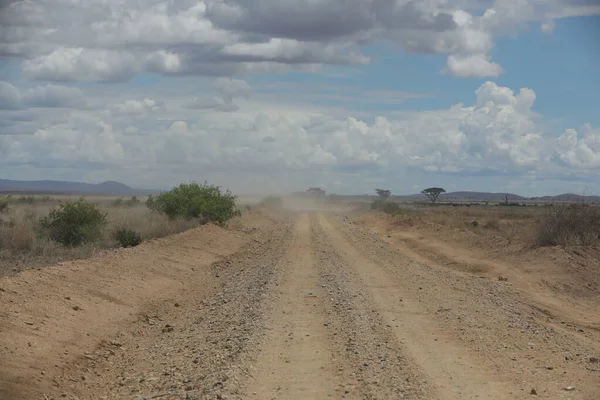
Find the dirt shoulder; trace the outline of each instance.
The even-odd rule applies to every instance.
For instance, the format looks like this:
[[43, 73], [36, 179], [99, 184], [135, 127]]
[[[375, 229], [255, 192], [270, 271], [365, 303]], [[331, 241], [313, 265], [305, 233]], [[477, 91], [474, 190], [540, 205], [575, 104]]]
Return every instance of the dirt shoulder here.
[[[437, 386], [439, 398], [527, 398], [533, 390], [537, 398], [560, 399], [595, 399], [600, 389], [599, 370], [597, 361], [600, 350], [600, 338], [597, 330], [569, 325], [527, 302], [511, 282], [481, 276], [429, 262], [418, 261], [403, 249], [390, 244], [388, 237], [356, 224], [342, 216], [328, 218], [329, 229], [340, 244], [336, 248], [345, 249], [348, 264], [354, 263], [387, 320], [416, 362], [429, 377], [428, 381]], [[574, 391], [563, 390], [572, 386]]]
[[[257, 241], [267, 240], [262, 231], [270, 232], [273, 222], [264, 217], [248, 216], [245, 221], [237, 221], [237, 229], [228, 230], [212, 225], [208, 225], [166, 238], [146, 242], [136, 248], [117, 250], [91, 259], [67, 262], [40, 270], [26, 270], [14, 276], [0, 278], [0, 305], [0, 399], [32, 399], [69, 393], [59, 377], [64, 368], [83, 359], [94, 360], [100, 357], [96, 353], [112, 355], [122, 341], [120, 333], [127, 332], [141, 320], [150, 321], [158, 313], [169, 315], [191, 306], [197, 299], [210, 294], [218, 288], [211, 265], [222, 258], [235, 253]], [[74, 372], [70, 382], [91, 378], [83, 370]]]
[[[387, 216], [383, 213], [354, 213], [349, 220], [379, 235], [382, 239], [401, 252], [423, 263], [440, 266], [475, 275], [498, 279], [507, 279], [528, 303], [555, 317], [576, 330], [580, 328], [600, 330], [600, 256], [598, 249], [581, 247], [555, 247], [537, 248], [526, 242], [508, 239], [497, 232], [479, 228], [462, 228], [432, 223], [425, 218], [407, 223], [407, 219]], [[530, 221], [510, 222], [524, 230], [529, 228]]]

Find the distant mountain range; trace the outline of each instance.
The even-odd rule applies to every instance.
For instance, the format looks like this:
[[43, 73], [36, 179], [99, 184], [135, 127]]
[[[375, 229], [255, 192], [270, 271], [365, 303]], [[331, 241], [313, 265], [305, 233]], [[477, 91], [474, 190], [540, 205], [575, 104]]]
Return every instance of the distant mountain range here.
[[[557, 202], [575, 202], [600, 203], [600, 196], [585, 196], [569, 193], [552, 196], [530, 197], [526, 197], [510, 193], [502, 193], [466, 191], [458, 191], [456, 192], [448, 192], [440, 195], [439, 200], [443, 202], [454, 201], [465, 202], [463, 201], [484, 202], [504, 202], [507, 194], [509, 202], [538, 202], [542, 203]], [[427, 201], [427, 197], [421, 194], [391, 196], [391, 199], [398, 201]], [[374, 198], [377, 196], [363, 196], [366, 198]]]
[[61, 194], [84, 195], [127, 195], [131, 196], [136, 195], [142, 195], [152, 193], [152, 191], [136, 189], [121, 183], [112, 181], [106, 181], [98, 184], [94, 184], [66, 181], [53, 181], [49, 180], [33, 181], [21, 181], [0, 179], [0, 193], [29, 194]]
[[[141, 196], [160, 192], [157, 190], [145, 190], [133, 188], [120, 182], [110, 181], [94, 184], [78, 182], [45, 180], [37, 181], [25, 181], [0, 179], [0, 193], [25, 194], [42, 194], [99, 195]], [[569, 193], [554, 196], [526, 197], [509, 193], [508, 198], [509, 202], [579, 202], [600, 203], [600, 196], [585, 196]], [[487, 201], [494, 202], [503, 202], [507, 193], [476, 192], [466, 191], [447, 192], [440, 196], [439, 201], [463, 201], [483, 202]], [[423, 194], [405, 195], [391, 196], [390, 200], [401, 201], [428, 201]], [[377, 195], [342, 195], [343, 199], [358, 201], [367, 201], [375, 199]]]

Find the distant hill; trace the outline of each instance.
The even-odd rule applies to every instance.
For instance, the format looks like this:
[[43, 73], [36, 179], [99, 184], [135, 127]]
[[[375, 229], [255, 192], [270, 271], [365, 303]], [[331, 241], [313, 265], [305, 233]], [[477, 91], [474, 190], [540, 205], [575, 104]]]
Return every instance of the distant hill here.
[[[531, 197], [525, 197], [520, 195], [508, 193], [508, 198], [509, 202], [537, 203], [550, 203], [554, 202], [558, 203], [562, 202], [573, 203], [600, 203], [600, 196], [585, 196], [570, 193], [553, 196]], [[466, 202], [470, 201], [477, 202], [505, 202], [505, 192], [495, 192], [455, 191], [457, 192], [448, 192], [441, 195], [438, 201], [443, 202]], [[403, 202], [412, 202], [429, 201], [425, 195], [419, 193], [410, 195], [392, 195], [389, 200]], [[377, 199], [376, 194], [365, 194], [363, 195], [345, 195], [339, 196], [348, 201], [371, 201]]]
[[108, 181], [97, 184], [93, 184], [67, 181], [53, 181], [49, 180], [35, 181], [21, 181], [0, 179], [0, 193], [28, 193], [51, 194], [60, 194], [115, 195], [140, 195], [150, 193], [150, 191], [139, 190], [118, 182]]
[[529, 198], [530, 201], [553, 202], [551, 201], [560, 202], [571, 202], [584, 203], [582, 202], [591, 203], [600, 203], [600, 196], [586, 196], [570, 193], [565, 194], [561, 194], [556, 196], [551, 196], [533, 197]]
[[[454, 199], [466, 200], [479, 201], [504, 201], [505, 197], [507, 193], [478, 192], [463, 191], [456, 192], [449, 192], [444, 194], [439, 197], [447, 200]], [[508, 201], [515, 201], [526, 200], [526, 198], [522, 196], [514, 194], [508, 193]]]

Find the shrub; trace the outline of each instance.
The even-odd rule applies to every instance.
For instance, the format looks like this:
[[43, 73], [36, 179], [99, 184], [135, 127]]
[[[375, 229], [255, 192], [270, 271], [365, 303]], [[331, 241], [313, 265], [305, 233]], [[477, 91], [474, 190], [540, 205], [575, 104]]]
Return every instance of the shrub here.
[[131, 207], [139, 205], [142, 202], [136, 197], [138, 196], [133, 196], [128, 200], [126, 201], [126, 205]]
[[140, 234], [133, 230], [128, 228], [120, 228], [113, 234], [115, 239], [121, 247], [134, 247], [138, 245], [142, 242], [142, 238]]
[[600, 244], [600, 208], [596, 206], [580, 204], [573, 204], [554, 207], [541, 219], [537, 229], [536, 240], [537, 245], [542, 246], [567, 245], [580, 245], [584, 246]]
[[390, 202], [382, 200], [375, 200], [371, 205], [371, 209], [381, 211], [387, 214], [393, 214], [400, 213], [400, 207], [397, 203], [393, 202]]
[[241, 215], [236, 205], [236, 197], [228, 191], [222, 192], [220, 187], [206, 184], [202, 185], [195, 183], [181, 184], [170, 191], [162, 193], [155, 197], [150, 196], [145, 204], [151, 209], [167, 215], [171, 219], [183, 218], [188, 220], [199, 218], [222, 225], [234, 216]]
[[141, 202], [136, 196], [132, 196], [130, 199], [126, 200], [125, 201], [124, 197], [120, 197], [116, 199], [112, 202], [112, 205], [116, 207], [123, 206], [131, 207], [139, 205]]
[[96, 205], [88, 202], [82, 198], [77, 201], [72, 201], [61, 203], [56, 207], [50, 211], [49, 215], [40, 220], [40, 226], [49, 236], [53, 240], [65, 246], [78, 246], [88, 242], [92, 242], [100, 238], [102, 230], [107, 223], [106, 214], [101, 211]]
[[9, 208], [9, 206], [11, 202], [11, 196], [0, 196], [0, 212], [7, 212]]

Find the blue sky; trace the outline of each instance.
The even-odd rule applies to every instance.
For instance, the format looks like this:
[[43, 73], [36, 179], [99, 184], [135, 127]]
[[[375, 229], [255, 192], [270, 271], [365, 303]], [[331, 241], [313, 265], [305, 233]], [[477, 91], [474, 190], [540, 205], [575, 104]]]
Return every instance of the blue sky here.
[[184, 180], [208, 180], [240, 192], [284, 192], [317, 185], [338, 193], [366, 193], [385, 185], [397, 193], [411, 193], [426, 185], [445, 186], [452, 190], [509, 191], [530, 195], [596, 191], [600, 178], [600, 115], [598, 111], [600, 6], [585, 0], [503, 0], [487, 1], [467, 0], [422, 2], [366, 0], [351, 7], [341, 0], [283, 3], [272, 0], [209, 0], [170, 2], [151, 0], [142, 9], [137, 1], [74, 1], [68, 6], [52, 0], [33, 3], [14, 2], [0, 9], [3, 36], [0, 42], [0, 163], [3, 179], [63, 179], [95, 182], [114, 179], [138, 187], [168, 187]]

